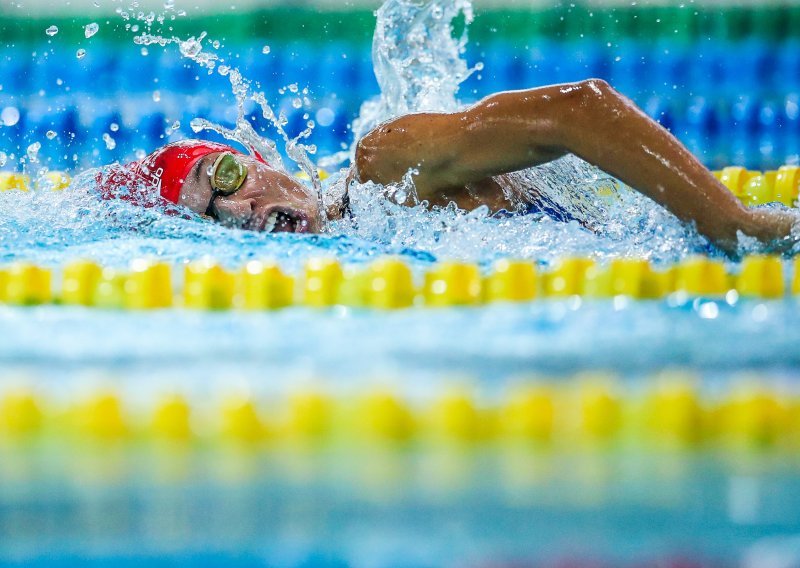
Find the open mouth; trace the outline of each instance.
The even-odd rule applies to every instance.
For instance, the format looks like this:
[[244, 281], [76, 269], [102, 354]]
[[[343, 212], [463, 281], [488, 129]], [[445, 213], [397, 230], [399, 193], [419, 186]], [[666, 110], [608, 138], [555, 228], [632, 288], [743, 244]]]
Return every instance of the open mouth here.
[[274, 209], [259, 223], [259, 219], [255, 219], [250, 224], [252, 228], [265, 232], [272, 233], [280, 233], [284, 232], [295, 233], [304, 233], [308, 231], [308, 223], [304, 215], [300, 212], [285, 208]]

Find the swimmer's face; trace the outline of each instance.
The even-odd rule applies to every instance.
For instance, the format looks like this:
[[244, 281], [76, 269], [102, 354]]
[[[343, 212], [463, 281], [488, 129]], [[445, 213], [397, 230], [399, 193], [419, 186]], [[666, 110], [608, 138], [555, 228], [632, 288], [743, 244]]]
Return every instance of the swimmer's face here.
[[[258, 231], [278, 232], [313, 233], [321, 232], [322, 224], [317, 197], [314, 192], [291, 177], [268, 166], [248, 156], [235, 155], [235, 160], [242, 166], [242, 170], [235, 170], [241, 174], [230, 186], [235, 186], [244, 177], [237, 189], [229, 195], [215, 194], [212, 176], [214, 165], [223, 153], [210, 153], [196, 162], [184, 183], [180, 191], [179, 203], [198, 213], [209, 216], [226, 226]], [[224, 175], [222, 171], [223, 176], [217, 176], [217, 186]]]

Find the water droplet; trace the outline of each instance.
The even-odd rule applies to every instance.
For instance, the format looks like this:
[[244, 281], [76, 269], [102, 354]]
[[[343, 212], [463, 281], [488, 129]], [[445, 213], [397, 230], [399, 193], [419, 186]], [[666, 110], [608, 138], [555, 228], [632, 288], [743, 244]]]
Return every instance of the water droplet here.
[[53, 25], [50, 25], [45, 31], [45, 33], [49, 36], [55, 36], [58, 32], [59, 30], [57, 26]]
[[474, 68], [476, 71], [480, 71], [484, 69], [484, 63], [482, 62], [477, 62], [474, 67]]
[[179, 129], [181, 125], [181, 123], [180, 122], [176, 120], [172, 125], [171, 128], [172, 131], [175, 131]]
[[117, 132], [119, 129], [119, 125], [116, 123], [112, 123], [109, 125], [109, 129], [113, 132]]
[[292, 105], [293, 107], [298, 109], [302, 107], [302, 101], [300, 98], [296, 98], [292, 100]]
[[110, 134], [106, 133], [102, 134], [102, 138], [105, 143], [106, 147], [108, 150], [112, 150], [116, 148], [116, 143], [114, 139], [112, 138]]
[[322, 107], [317, 111], [315, 115], [316, 121], [320, 126], [325, 127], [329, 126], [333, 123], [335, 116], [333, 110], [327, 107]]
[[7, 154], [4, 152], [0, 151], [0, 167], [5, 166], [7, 162], [8, 158]]
[[52, 130], [48, 130], [46, 133], [46, 137], [50, 140], [54, 139], [57, 135], [57, 133], [56, 132]]
[[262, 49], [262, 54], [266, 54], [265, 55], [270, 53], [271, 49], [269, 45], [265, 45]]
[[15, 107], [5, 107], [0, 113], [0, 122], [5, 126], [14, 126], [19, 122], [20, 118], [20, 114], [19, 110]]
[[142, 56], [146, 56], [149, 54], [149, 50], [145, 47], [142, 47], [140, 51], [140, 52]]
[[161, 95], [159, 90], [155, 90], [152, 95], [152, 98], [154, 102], [159, 102], [161, 99]]
[[298, 91], [298, 87], [297, 83], [293, 83], [289, 85], [288, 86], [289, 91], [293, 93], [297, 93]]
[[81, 49], [83, 48], [77, 50], [76, 55], [77, 59], [82, 59], [86, 54], [86, 53], [85, 49]]
[[192, 58], [196, 56], [201, 52], [202, 48], [200, 41], [193, 37], [192, 37], [184, 42], [180, 42], [179, 47], [181, 54], [186, 57]]
[[34, 142], [27, 147], [26, 152], [28, 159], [31, 163], [38, 163], [38, 152], [41, 148], [41, 142]]
[[87, 39], [92, 37], [98, 32], [99, 28], [98, 24], [93, 22], [85, 26], [84, 31], [85, 36]]

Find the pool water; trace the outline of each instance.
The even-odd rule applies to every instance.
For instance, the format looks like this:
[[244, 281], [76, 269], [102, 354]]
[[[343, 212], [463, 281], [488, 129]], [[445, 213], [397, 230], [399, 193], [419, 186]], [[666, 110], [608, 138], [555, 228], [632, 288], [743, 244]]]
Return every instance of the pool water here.
[[[59, 305], [0, 306], [0, 433], [0, 564], [149, 564], [317, 566], [796, 566], [798, 559], [797, 416], [800, 318], [795, 297], [772, 300], [729, 295], [703, 298], [674, 295], [662, 300], [546, 298], [527, 303], [383, 311], [340, 305], [320, 310], [299, 305], [276, 311], [116, 310]], [[445, 260], [476, 264], [485, 275], [499, 258], [524, 259], [545, 273], [563, 258], [590, 258], [602, 266], [618, 258], [640, 258], [663, 270], [699, 254], [721, 260], [732, 275], [742, 268], [664, 210], [572, 156], [518, 175], [553, 201], [590, 215], [596, 231], [540, 216], [491, 217], [486, 210], [428, 209], [403, 204], [414, 187], [356, 186], [351, 193], [354, 221], [336, 221], [324, 234], [311, 236], [256, 234], [96, 199], [93, 168], [182, 136], [267, 134], [280, 141], [276, 149], [291, 171], [321, 163], [336, 177], [354, 137], [390, 115], [421, 109], [451, 110], [487, 87], [477, 75], [512, 77], [489, 47], [483, 66], [468, 62], [468, 38], [450, 27], [470, 23], [473, 7], [466, 0], [417, 4], [391, 0], [378, 13], [375, 55], [377, 83], [364, 70], [365, 48], [341, 51], [361, 63], [346, 68], [337, 58], [319, 59], [361, 86], [350, 93], [348, 80], [306, 91], [287, 70], [305, 51], [260, 39], [243, 58], [242, 77], [219, 69], [238, 60], [213, 47], [215, 37], [173, 40], [161, 25], [128, 14], [130, 41], [111, 54], [87, 44], [84, 59], [49, 35], [43, 70], [68, 59], [77, 78], [67, 82], [86, 91], [94, 74], [125, 92], [118, 104], [54, 87], [49, 73], [31, 83], [42, 88], [41, 96], [3, 89], [2, 166], [36, 175], [43, 168], [72, 170], [74, 181], [66, 191], [0, 192], [0, 263], [31, 262], [53, 270], [56, 292], [63, 265], [81, 258], [124, 272], [138, 258], [171, 264], [177, 288], [185, 264], [209, 257], [230, 271], [266, 258], [298, 278], [310, 258], [332, 258], [354, 271], [388, 255], [403, 260], [421, 287], [425, 273]], [[712, 167], [738, 163], [770, 168], [795, 160], [796, 93], [788, 91], [761, 101], [721, 97], [719, 105], [697, 100], [686, 109], [687, 139]], [[552, 387], [553, 434], [522, 443], [496, 424], [518, 384]], [[661, 445], [635, 421], [651, 388], [672, 380], [693, 393], [676, 404], [681, 443]], [[307, 412], [315, 433], [298, 442], [284, 430], [293, 395], [311, 392], [328, 402]], [[249, 76], [255, 61], [281, 68], [280, 83]], [[131, 81], [135, 59], [147, 49], [142, 82]], [[556, 57], [529, 50], [542, 64], [528, 69], [527, 81]], [[374, 407], [358, 402], [371, 392], [391, 393]], [[590, 398], [580, 405], [567, 395], [574, 385]], [[783, 260], [784, 279], [791, 290], [793, 261]], [[212, 130], [193, 131], [197, 116], [212, 122]], [[647, 111], [659, 116], [669, 89]], [[370, 407], [381, 417], [359, 428]], [[158, 406], [164, 396], [179, 396], [177, 406]], [[741, 254], [757, 252], [752, 243], [742, 242]], [[734, 110], [720, 127], [721, 107]]]

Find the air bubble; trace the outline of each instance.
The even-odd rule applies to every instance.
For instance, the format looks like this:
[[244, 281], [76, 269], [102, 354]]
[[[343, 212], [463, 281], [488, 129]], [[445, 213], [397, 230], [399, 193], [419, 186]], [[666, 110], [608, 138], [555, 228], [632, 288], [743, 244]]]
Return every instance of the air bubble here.
[[271, 49], [269, 45], [265, 45], [262, 49], [262, 54], [266, 54], [265, 55], [270, 53]]
[[99, 25], [93, 22], [89, 24], [84, 27], [84, 34], [87, 39], [93, 37], [99, 30]]
[[83, 59], [86, 54], [86, 50], [81, 48], [82, 49], [78, 49], [76, 53], [76, 58], [79, 59]]
[[59, 32], [59, 28], [54, 25], [50, 25], [45, 31], [46, 34], [51, 37], [56, 35]]
[[160, 91], [157, 90], [153, 92], [152, 97], [153, 101], [155, 102], [159, 102], [161, 99], [161, 95]]
[[56, 132], [52, 130], [48, 130], [46, 133], [46, 135], [47, 139], [51, 140], [55, 138], [57, 135], [57, 133]]
[[117, 132], [119, 129], [119, 125], [116, 123], [112, 123], [109, 125], [109, 129], [113, 132]]
[[0, 151], [0, 167], [2, 167], [6, 165], [8, 158], [7, 154], [4, 152]]

